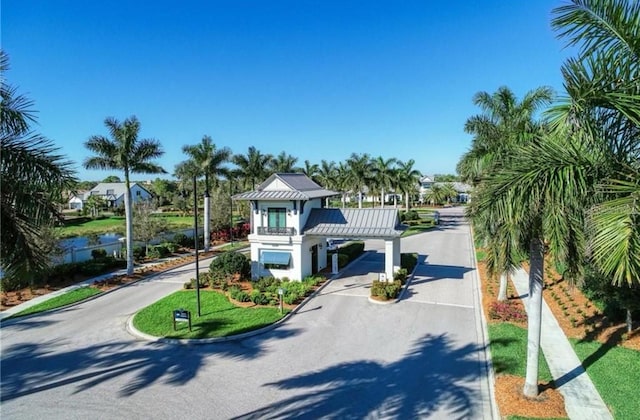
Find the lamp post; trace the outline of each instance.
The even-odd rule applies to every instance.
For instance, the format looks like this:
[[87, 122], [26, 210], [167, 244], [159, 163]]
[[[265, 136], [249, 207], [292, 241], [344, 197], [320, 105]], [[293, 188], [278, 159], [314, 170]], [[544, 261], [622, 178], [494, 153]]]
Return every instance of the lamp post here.
[[231, 249], [233, 249], [233, 241], [234, 243], [233, 234], [233, 229], [234, 225], [233, 220], [233, 209], [232, 188], [232, 183], [231, 179], [229, 179], [229, 183], [230, 201], [230, 235]]
[[195, 255], [195, 261], [196, 281], [195, 290], [196, 288], [197, 311], [198, 318], [201, 316], [200, 297], [199, 270], [199, 251], [198, 228], [198, 209], [197, 200], [196, 179], [196, 175], [193, 178], [194, 208], [194, 233]]

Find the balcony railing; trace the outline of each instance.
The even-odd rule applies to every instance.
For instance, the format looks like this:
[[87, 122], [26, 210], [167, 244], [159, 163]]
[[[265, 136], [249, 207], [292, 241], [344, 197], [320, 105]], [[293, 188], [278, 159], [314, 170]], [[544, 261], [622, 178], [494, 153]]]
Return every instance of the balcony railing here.
[[295, 228], [291, 227], [258, 227], [258, 235], [266, 235], [287, 236], [292, 236], [296, 234]]

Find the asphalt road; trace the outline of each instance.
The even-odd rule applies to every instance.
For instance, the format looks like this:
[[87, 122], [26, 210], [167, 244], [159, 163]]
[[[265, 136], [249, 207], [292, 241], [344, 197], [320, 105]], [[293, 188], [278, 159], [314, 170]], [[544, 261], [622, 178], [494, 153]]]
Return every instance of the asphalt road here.
[[65, 310], [3, 325], [1, 332], [1, 397], [0, 414], [3, 419], [187, 419], [364, 418], [492, 418], [493, 412], [488, 383], [479, 301], [468, 227], [462, 218], [460, 209], [444, 209], [438, 229], [402, 240], [402, 252], [418, 252], [421, 258], [412, 283], [398, 303], [381, 305], [368, 300], [370, 282], [383, 268], [383, 241], [367, 241], [367, 254], [326, 287], [289, 320], [270, 332], [235, 342], [187, 346], [145, 342], [135, 338], [124, 329], [127, 319], [140, 309], [178, 288], [193, 275], [193, 267], [184, 267]]

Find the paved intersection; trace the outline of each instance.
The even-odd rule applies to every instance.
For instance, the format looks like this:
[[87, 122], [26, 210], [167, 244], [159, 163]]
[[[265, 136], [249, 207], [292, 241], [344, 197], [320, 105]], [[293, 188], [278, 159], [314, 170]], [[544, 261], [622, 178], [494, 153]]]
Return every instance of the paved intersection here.
[[192, 274], [193, 268], [188, 266], [110, 293], [97, 299], [67, 309], [2, 325], [2, 417], [14, 419], [55, 418], [194, 418], [198, 419], [255, 418], [491, 418], [494, 414], [485, 359], [484, 339], [469, 230], [458, 209], [445, 209], [441, 228], [402, 240], [402, 252], [419, 252], [420, 262], [411, 285], [399, 303], [384, 305], [371, 303], [367, 298], [370, 282], [383, 268], [382, 241], [367, 242], [367, 254], [319, 293], [285, 323], [270, 332], [234, 342], [187, 346], [151, 343], [135, 339], [124, 328], [126, 320], [138, 310], [181, 286]]

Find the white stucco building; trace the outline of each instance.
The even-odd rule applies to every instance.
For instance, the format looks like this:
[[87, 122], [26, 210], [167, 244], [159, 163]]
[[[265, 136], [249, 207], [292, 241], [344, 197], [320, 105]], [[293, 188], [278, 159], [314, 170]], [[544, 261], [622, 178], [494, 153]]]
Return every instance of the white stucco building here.
[[365, 209], [348, 209], [324, 208], [324, 198], [339, 194], [335, 192], [324, 189], [305, 175], [299, 173], [273, 174], [255, 190], [234, 196], [234, 200], [245, 200], [251, 202], [251, 231], [248, 238], [251, 246], [252, 278], [271, 276], [279, 278], [287, 277], [293, 280], [300, 280], [327, 267], [327, 238], [375, 238], [385, 240], [385, 273], [390, 280], [400, 267], [400, 239], [403, 229], [399, 222], [397, 210], [389, 208]]

